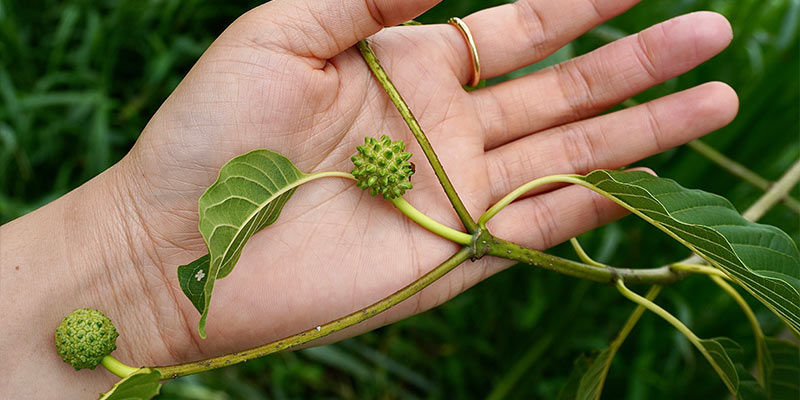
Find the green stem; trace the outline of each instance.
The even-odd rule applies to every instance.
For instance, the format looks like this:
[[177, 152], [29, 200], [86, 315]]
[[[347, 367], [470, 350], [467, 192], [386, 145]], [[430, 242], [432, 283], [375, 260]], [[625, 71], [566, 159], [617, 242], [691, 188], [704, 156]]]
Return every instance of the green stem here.
[[125, 378], [139, 369], [140, 368], [134, 368], [122, 363], [109, 354], [101, 360], [101, 364], [108, 370], [117, 376], [121, 378]]
[[[704, 142], [700, 139], [696, 139], [687, 143], [687, 146], [735, 176], [764, 191], [768, 191], [772, 185], [771, 183], [743, 165], [729, 158]], [[774, 200], [781, 201], [791, 210], [796, 214], [800, 214], [800, 201], [790, 196], [787, 191]], [[629, 99], [622, 103], [626, 107], [633, 107], [641, 104], [634, 99]]]
[[[442, 224], [416, 209], [409, 203], [401, 197], [390, 200], [396, 208], [413, 221], [424, 228], [444, 238], [456, 243], [463, 245], [467, 245], [471, 244], [472, 236], [449, 227]], [[309, 174], [302, 181], [309, 181], [321, 178], [330, 177], [337, 177], [357, 180], [351, 173], [336, 171], [328, 171]]]
[[[712, 147], [697, 138], [686, 145], [735, 176], [764, 191], [768, 191], [772, 185], [771, 183], [741, 164], [729, 158]], [[783, 193], [778, 200], [779, 200], [796, 214], [800, 214], [800, 202], [787, 193]]]
[[708, 275], [713, 277], [717, 277], [728, 280], [731, 279], [724, 272], [719, 269], [707, 265], [687, 263], [682, 262], [678, 262], [669, 265], [672, 270], [691, 273], [698, 273]]
[[[603, 369], [601, 377], [599, 379], [599, 386], [596, 392], [598, 393], [602, 393], [602, 388], [609, 370], [611, 362], [613, 359], [616, 353], [640, 319], [646, 308], [642, 305], [638, 305], [631, 314], [615, 338], [609, 346], [608, 350], [609, 354], [607, 367]], [[657, 285], [653, 285], [645, 296], [646, 299], [652, 302], [658, 295], [663, 287]]]
[[763, 331], [760, 326], [755, 314], [746, 301], [733, 287], [720, 277], [711, 275], [710, 278], [723, 290], [734, 299], [746, 316], [750, 324], [755, 337], [756, 345], [758, 368], [759, 372], [758, 381], [762, 387], [766, 387], [765, 383], [766, 373], [766, 367], [764, 363], [765, 345], [765, 336]]
[[285, 338], [254, 348], [236, 353], [189, 363], [170, 366], [154, 367], [164, 378], [173, 378], [214, 369], [242, 362], [274, 353], [280, 351], [293, 348], [328, 335], [364, 321], [380, 313], [409, 298], [440, 278], [469, 258], [473, 255], [470, 247], [464, 247], [440, 265], [397, 292], [365, 308], [330, 322]]
[[478, 239], [476, 254], [485, 254], [508, 259], [536, 266], [578, 278], [609, 284], [619, 280], [632, 284], [659, 284], [664, 285], [672, 283], [683, 278], [684, 274], [673, 271], [667, 266], [647, 269], [633, 269], [609, 267], [601, 267], [585, 264], [562, 258], [528, 248], [519, 245], [487, 234]]
[[382, 68], [376, 55], [365, 40], [360, 40], [357, 46], [373, 74], [380, 83], [416, 138], [442, 186], [454, 209], [468, 233], [473, 233], [477, 231], [477, 226], [459, 197], [425, 134], [406, 103], [391, 81], [386, 71]]
[[[618, 280], [616, 283], [617, 288], [622, 295], [632, 301], [646, 308], [668, 322], [686, 337], [701, 353], [709, 362], [715, 370], [721, 377], [726, 376], [725, 372], [721, 369], [708, 351], [701, 343], [701, 339], [694, 334], [690, 329], [674, 316], [653, 302], [641, 296], [627, 288], [622, 280]], [[737, 388], [731, 386], [727, 379], [722, 379], [732, 394], [736, 395]]]
[[470, 245], [472, 241], [472, 235], [467, 234], [444, 225], [424, 214], [415, 208], [401, 197], [390, 200], [395, 207], [410, 219], [419, 225], [437, 235], [456, 243], [463, 245]]
[[585, 251], [580, 244], [577, 238], [571, 238], [570, 243], [578, 256], [580, 260], [589, 265], [602, 268], [606, 268], [607, 266], [592, 259]]
[[567, 175], [553, 175], [540, 178], [531, 181], [517, 188], [505, 196], [482, 215], [478, 221], [478, 225], [481, 229], [485, 229], [487, 222], [509, 204], [529, 191], [537, 187], [553, 183], [571, 183], [585, 186], [587, 184], [580, 179], [580, 175], [569, 174]]
[[796, 161], [792, 166], [770, 189], [767, 193], [760, 198], [743, 214], [743, 218], [753, 221], [760, 219], [764, 214], [783, 198], [786, 197], [790, 190], [795, 187], [800, 179], [800, 161]]
[[300, 180], [304, 183], [313, 180], [321, 178], [331, 177], [335, 177], [344, 178], [352, 180], [357, 180], [351, 173], [339, 171], [326, 171], [324, 172], [320, 172], [309, 174]]
[[551, 332], [538, 339], [514, 365], [499, 383], [494, 386], [492, 390], [486, 398], [486, 400], [500, 400], [509, 398], [517, 382], [524, 377], [526, 373], [540, 358], [544, 354], [548, 354], [548, 350], [552, 349], [551, 345], [557, 336]]

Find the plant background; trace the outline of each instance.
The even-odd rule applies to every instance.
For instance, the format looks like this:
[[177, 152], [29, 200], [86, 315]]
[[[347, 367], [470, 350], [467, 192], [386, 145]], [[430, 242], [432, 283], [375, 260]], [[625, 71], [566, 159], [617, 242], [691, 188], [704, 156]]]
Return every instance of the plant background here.
[[[147, 121], [213, 39], [240, 14], [259, 3], [255, 1], [167, 0], [0, 0], [0, 223], [7, 222], [57, 198], [107, 168], [126, 153]], [[278, 399], [301, 398], [383, 399], [408, 398], [556, 398], [578, 356], [605, 348], [634, 307], [611, 288], [519, 265], [492, 278], [437, 309], [338, 344], [270, 356], [238, 366], [189, 377], [165, 385], [160, 399]], [[728, 50], [697, 69], [635, 97], [639, 102], [711, 80], [724, 80], [740, 94], [741, 112], [733, 123], [703, 140], [772, 182], [800, 157], [800, 53], [798, 27], [800, 0], [650, 0], [580, 38], [541, 63], [510, 75], [516, 76], [589, 51], [610, 40], [683, 13], [704, 9], [721, 12], [731, 20], [736, 37]], [[605, 399], [727, 399], [724, 387], [712, 370], [684, 338], [664, 322], [646, 313], [615, 359], [605, 390]], [[754, 357], [752, 334], [743, 315], [730, 298], [703, 277], [693, 277], [666, 289], [658, 300], [703, 337], [728, 336], [740, 343], [751, 361]], [[629, 218], [581, 236], [585, 248], [599, 261], [622, 266], [656, 266], [685, 257], [688, 253], [668, 237], [636, 219]], [[741, 211], [755, 201], [761, 191], [734, 177], [684, 145], [639, 163], [687, 186], [725, 195]], [[418, 20], [437, 24], [504, 1], [446, 0]], [[763, 220], [800, 239], [800, 219], [786, 207], [778, 204]], [[780, 324], [762, 305], [751, 302], [768, 334], [780, 332]], [[551, 251], [573, 257], [564, 244]]]

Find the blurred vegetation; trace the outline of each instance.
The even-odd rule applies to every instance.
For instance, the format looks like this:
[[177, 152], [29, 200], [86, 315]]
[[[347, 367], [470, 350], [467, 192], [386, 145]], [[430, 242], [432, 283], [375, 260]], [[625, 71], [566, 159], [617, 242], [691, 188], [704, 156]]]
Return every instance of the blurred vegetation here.
[[[259, 3], [255, 1], [165, 0], [0, 0], [0, 222], [6, 222], [57, 198], [107, 168], [126, 153], [150, 117], [214, 38], [240, 14]], [[578, 356], [605, 348], [633, 307], [612, 289], [520, 265], [492, 278], [436, 310], [337, 344], [271, 356], [242, 365], [178, 380], [165, 386], [161, 399], [270, 399], [305, 398], [384, 399], [405, 398], [484, 398], [494, 390], [511, 398], [556, 398]], [[683, 13], [705, 9], [721, 12], [731, 20], [736, 35], [731, 46], [719, 56], [695, 70], [635, 97], [639, 102], [712, 80], [722, 80], [736, 89], [741, 99], [741, 113], [731, 125], [706, 137], [709, 144], [772, 182], [800, 157], [800, 50], [798, 38], [799, 0], [651, 0], [578, 39], [547, 60], [504, 78], [513, 77], [591, 50], [607, 42]], [[727, 398], [724, 387], [713, 371], [680, 334], [652, 315], [645, 315], [615, 359], [603, 397], [611, 399], [690, 399]], [[754, 356], [752, 335], [742, 313], [728, 297], [708, 280], [697, 276], [665, 290], [659, 301], [703, 337], [728, 336], [740, 343], [751, 360]], [[655, 266], [687, 256], [687, 252], [669, 238], [632, 218], [627, 219], [581, 236], [582, 243], [599, 261], [622, 266]], [[687, 147], [661, 153], [641, 163], [688, 186], [724, 195], [741, 211], [756, 200], [761, 191], [737, 179]], [[437, 24], [504, 1], [446, 0], [418, 20]], [[800, 220], [780, 204], [763, 219], [800, 239]], [[768, 334], [781, 331], [777, 319], [759, 304], [751, 302]], [[552, 251], [571, 256], [566, 246]]]

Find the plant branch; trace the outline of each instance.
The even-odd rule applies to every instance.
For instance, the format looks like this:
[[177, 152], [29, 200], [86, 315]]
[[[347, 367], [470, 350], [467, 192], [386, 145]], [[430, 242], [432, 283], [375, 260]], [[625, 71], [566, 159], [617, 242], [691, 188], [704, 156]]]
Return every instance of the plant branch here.
[[380, 64], [376, 55], [365, 40], [360, 40], [357, 46], [373, 74], [382, 86], [417, 140], [435, 173], [454, 209], [468, 233], [473, 233], [477, 231], [477, 226], [460, 198], [446, 173], [433, 148], [416, 119], [385, 71]]
[[[729, 158], [704, 142], [698, 139], [688, 142], [687, 146], [718, 165], [733, 175], [766, 192], [770, 190], [772, 183], [763, 178], [743, 165]], [[790, 196], [787, 191], [779, 199], [781, 202], [795, 213], [800, 215], [800, 201]]]
[[[718, 374], [722, 377], [726, 375], [717, 364], [712, 356], [701, 342], [699, 337], [692, 332], [688, 327], [670, 313], [651, 301], [641, 296], [627, 288], [621, 279], [616, 282], [617, 288], [622, 295], [632, 301], [646, 308], [668, 322], [686, 337], [703, 355], [709, 362]], [[730, 386], [728, 380], [722, 379], [732, 394], [736, 395], [738, 389]]]
[[205, 360], [170, 366], [154, 367], [164, 378], [174, 378], [231, 365], [267, 355], [280, 351], [293, 348], [328, 335], [364, 321], [381, 313], [407, 299], [437, 280], [468, 259], [473, 255], [470, 247], [464, 247], [444, 262], [410, 284], [389, 296], [367, 307], [343, 317], [327, 323], [270, 343], [244, 351]]
[[789, 192], [800, 180], [800, 161], [796, 161], [792, 166], [770, 189], [770, 190], [748, 209], [743, 215], [744, 218], [753, 221], [758, 220], [779, 201], [786, 196]]
[[410, 219], [419, 225], [433, 233], [451, 241], [463, 245], [470, 245], [472, 242], [472, 235], [467, 234], [444, 225], [424, 214], [415, 208], [404, 199], [399, 197], [394, 199], [390, 200], [395, 207]]
[[476, 251], [478, 255], [486, 254], [536, 266], [571, 276], [601, 283], [611, 284], [618, 280], [633, 284], [655, 284], [666, 285], [682, 279], [685, 274], [671, 270], [668, 266], [648, 269], [635, 269], [608, 267], [601, 267], [585, 264], [562, 258], [521, 246], [517, 244], [485, 234], [479, 238]]

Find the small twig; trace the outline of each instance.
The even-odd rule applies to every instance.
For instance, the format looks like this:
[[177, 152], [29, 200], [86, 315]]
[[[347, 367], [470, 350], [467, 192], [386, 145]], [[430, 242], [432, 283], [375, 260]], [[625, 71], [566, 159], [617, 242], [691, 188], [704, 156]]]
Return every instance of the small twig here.
[[743, 215], [744, 218], [753, 221], [760, 219], [764, 214], [789, 193], [789, 192], [800, 180], [800, 161], [797, 161], [770, 189], [770, 190], [748, 209]]
[[[687, 143], [687, 146], [721, 167], [733, 175], [766, 192], [770, 190], [773, 184], [760, 176], [743, 165], [731, 159], [699, 139]], [[800, 202], [792, 197], [787, 192], [778, 199], [786, 206], [795, 213], [800, 215]]]

